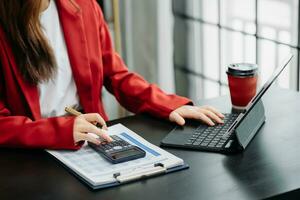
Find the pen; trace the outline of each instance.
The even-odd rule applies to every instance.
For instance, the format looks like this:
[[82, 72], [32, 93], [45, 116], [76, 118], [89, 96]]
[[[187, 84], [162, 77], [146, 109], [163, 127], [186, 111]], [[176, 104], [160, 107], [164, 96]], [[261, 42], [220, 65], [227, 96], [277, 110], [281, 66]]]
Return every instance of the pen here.
[[[70, 114], [76, 116], [78, 116], [82, 114], [82, 113], [70, 107], [65, 107], [65, 111]], [[101, 129], [102, 129], [101, 125], [98, 123], [96, 123], [95, 126]], [[106, 124], [102, 125], [105, 127], [106, 127]], [[112, 140], [108, 135], [107, 136]]]

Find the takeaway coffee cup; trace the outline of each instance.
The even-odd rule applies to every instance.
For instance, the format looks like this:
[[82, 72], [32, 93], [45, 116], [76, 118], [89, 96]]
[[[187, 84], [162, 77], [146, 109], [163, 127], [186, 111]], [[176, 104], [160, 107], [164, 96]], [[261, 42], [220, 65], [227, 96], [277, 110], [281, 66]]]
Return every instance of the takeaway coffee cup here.
[[227, 68], [227, 73], [229, 86], [232, 105], [233, 108], [238, 109], [245, 109], [250, 100], [255, 96], [257, 87], [258, 72], [258, 68], [256, 64], [242, 63], [238, 63], [234, 64], [230, 64]]

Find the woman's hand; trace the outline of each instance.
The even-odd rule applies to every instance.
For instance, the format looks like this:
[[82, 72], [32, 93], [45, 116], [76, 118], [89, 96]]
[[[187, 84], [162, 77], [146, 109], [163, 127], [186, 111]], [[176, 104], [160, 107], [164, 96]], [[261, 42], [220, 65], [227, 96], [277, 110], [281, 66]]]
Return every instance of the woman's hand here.
[[222, 119], [224, 118], [224, 115], [217, 110], [213, 107], [209, 106], [200, 106], [202, 107], [186, 105], [181, 107], [180, 107], [170, 113], [169, 118], [170, 121], [182, 126], [185, 124], [185, 118], [194, 119], [202, 121], [207, 124], [214, 127], [215, 123], [224, 123]]
[[[97, 139], [93, 136], [86, 133], [93, 133], [97, 135], [105, 140], [110, 142], [112, 140], [106, 132], [107, 128], [105, 121], [98, 113], [91, 113], [89, 114], [83, 114], [76, 117], [74, 122], [73, 129], [73, 136], [75, 143], [77, 143], [81, 141], [85, 141], [85, 140], [93, 143], [99, 145], [100, 143], [99, 139]], [[104, 126], [102, 130], [94, 125], [98, 123], [102, 126]]]

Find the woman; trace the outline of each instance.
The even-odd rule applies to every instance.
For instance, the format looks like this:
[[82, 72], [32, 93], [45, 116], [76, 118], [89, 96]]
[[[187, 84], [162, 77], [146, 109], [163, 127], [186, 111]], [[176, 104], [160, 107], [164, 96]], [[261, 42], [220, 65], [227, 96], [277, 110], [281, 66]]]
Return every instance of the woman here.
[[[98, 144], [98, 140], [86, 133], [90, 132], [110, 140], [104, 130], [96, 128], [93, 124], [98, 122], [105, 127], [105, 122], [108, 118], [104, 110], [101, 98], [102, 85], [106, 87], [124, 107], [133, 112], [138, 113], [146, 112], [158, 117], [168, 119], [182, 126], [185, 122], [183, 118], [192, 118], [201, 120], [210, 125], [214, 125], [214, 121], [221, 124], [223, 115], [210, 106], [201, 107], [191, 106], [190, 100], [176, 95], [167, 95], [156, 86], [148, 83], [141, 77], [135, 73], [129, 72], [121, 59], [113, 49], [108, 29], [100, 9], [95, 0], [0, 0], [0, 6], [0, 142], [0, 146], [38, 148], [65, 149], [78, 149], [85, 140]], [[67, 116], [64, 110], [65, 106], [72, 106], [82, 110], [86, 113], [77, 117]]]

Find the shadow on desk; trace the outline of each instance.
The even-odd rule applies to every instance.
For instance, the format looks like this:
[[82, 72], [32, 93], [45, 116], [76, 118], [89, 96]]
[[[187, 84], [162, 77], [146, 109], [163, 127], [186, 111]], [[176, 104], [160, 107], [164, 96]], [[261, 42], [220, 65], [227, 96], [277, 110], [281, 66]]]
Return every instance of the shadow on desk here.
[[239, 189], [250, 199], [259, 199], [259, 197], [264, 196], [268, 197], [268, 194], [272, 194], [272, 191], [282, 191], [283, 194], [281, 194], [275, 197], [270, 197], [266, 199], [299, 199], [300, 191], [297, 190], [284, 194], [285, 190], [283, 189], [289, 184], [286, 180], [284, 171], [280, 170], [281, 166], [278, 166], [278, 157], [280, 154], [274, 158], [274, 154], [268, 154], [269, 149], [267, 150], [268, 147], [261, 140], [257, 140], [252, 146], [251, 154], [246, 150], [239, 154], [224, 157], [223, 161], [223, 165], [225, 169], [232, 178], [236, 181], [239, 186]]
[[[236, 181], [239, 186], [239, 190], [242, 190], [245, 195], [250, 199], [256, 199], [262, 196], [266, 196], [272, 191], [276, 190], [277, 191], [285, 185], [284, 180], [282, 177], [283, 176], [277, 168], [275, 164], [269, 159], [270, 163], [260, 163], [260, 157], [270, 156], [268, 155], [259, 155], [255, 153], [265, 152], [259, 149], [262, 147], [258, 145], [256, 147], [256, 152], [252, 151], [251, 155], [247, 155], [247, 150], [239, 154], [230, 156], [224, 157], [223, 162], [224, 168], [232, 178]], [[259, 166], [260, 170], [256, 170]]]

